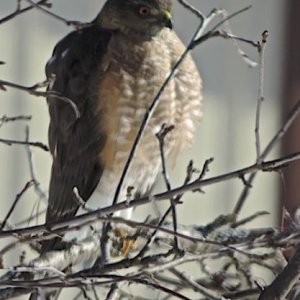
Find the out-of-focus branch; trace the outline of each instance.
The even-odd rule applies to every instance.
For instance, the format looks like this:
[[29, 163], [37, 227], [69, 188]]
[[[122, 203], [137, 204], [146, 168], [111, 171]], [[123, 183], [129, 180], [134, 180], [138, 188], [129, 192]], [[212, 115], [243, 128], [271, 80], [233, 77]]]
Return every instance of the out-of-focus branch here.
[[262, 161], [261, 155], [261, 151], [260, 130], [261, 108], [261, 107], [264, 100], [264, 83], [265, 61], [265, 50], [267, 42], [268, 34], [267, 30], [262, 33], [262, 38], [260, 43], [258, 45], [259, 60], [259, 64], [260, 68], [259, 69], [260, 77], [259, 94], [257, 104], [256, 112], [255, 129], [255, 134], [256, 150], [257, 160], [258, 164], [261, 160]]
[[186, 274], [186, 273], [182, 271], [178, 271], [176, 268], [172, 268], [172, 273], [174, 274], [180, 279], [184, 282], [186, 282], [189, 287], [191, 287], [198, 292], [206, 297], [211, 300], [218, 300], [219, 298], [211, 293], [209, 290], [202, 286], [197, 282], [191, 278], [192, 277]]
[[8, 117], [5, 115], [3, 115], [0, 119], [0, 129], [3, 125], [3, 124], [11, 122], [20, 121], [30, 121], [32, 118], [32, 116], [26, 116], [24, 115], [20, 116]]
[[[75, 278], [61, 280], [59, 277], [49, 278], [39, 280], [17, 281], [13, 284], [17, 286], [25, 288], [28, 290], [31, 286], [32, 289], [37, 287], [44, 288], [54, 288], [75, 287], [79, 288], [93, 285], [94, 286], [106, 286], [110, 284], [124, 283], [125, 282], [129, 283], [133, 283], [153, 288], [158, 291], [160, 291], [173, 296], [176, 299], [190, 300], [191, 299], [175, 291], [170, 289], [155, 282], [150, 279], [146, 278], [142, 278], [134, 276], [127, 276], [111, 274], [98, 274], [95, 278], [95, 274], [86, 274], [85, 278], [81, 277]], [[10, 285], [10, 281], [2, 281], [0, 285]]]
[[297, 250], [281, 273], [277, 276], [270, 286], [263, 291], [258, 299], [261, 300], [277, 300], [286, 299], [287, 296], [294, 284], [299, 281], [300, 267], [300, 247], [298, 244]]
[[26, 191], [34, 184], [33, 180], [30, 181], [26, 183], [26, 184], [19, 194], [18, 193], [12, 205], [3, 221], [0, 226], [0, 231], [4, 229], [8, 220], [16, 207], [21, 198]]
[[[299, 115], [300, 111], [300, 99], [293, 107], [290, 111], [285, 122], [284, 122], [282, 126], [267, 145], [261, 155], [259, 160], [262, 161], [267, 157], [274, 148], [276, 145], [283, 137], [294, 122]], [[244, 187], [242, 192], [238, 200], [233, 212], [238, 215], [240, 212], [249, 194], [250, 190], [250, 189], [257, 174], [257, 172], [253, 172], [246, 181], [247, 183]]]
[[72, 26], [76, 29], [78, 30], [88, 26], [91, 24], [87, 23], [84, 23], [79, 21], [69, 20], [52, 12], [41, 5], [40, 4], [30, 0], [23, 0], [27, 2], [31, 5], [31, 6], [39, 10], [57, 20], [62, 22], [66, 25], [68, 26]]
[[[25, 150], [26, 148], [27, 158], [28, 156], [29, 168], [32, 181], [33, 179], [34, 184], [34, 188], [36, 193], [39, 197], [39, 198], [45, 202], [49, 201], [48, 200], [48, 198], [46, 194], [41, 187], [40, 183], [37, 179], [35, 175], [34, 165], [33, 160], [33, 154], [31, 150], [30, 145], [26, 145]], [[26, 142], [28, 142], [29, 138], [29, 128], [30, 127], [26, 126], [26, 133], [25, 131], [26, 137]]]
[[[157, 138], [159, 142], [159, 146], [162, 165], [162, 172], [166, 187], [169, 192], [171, 189], [171, 185], [168, 174], [165, 156], [165, 142], [166, 136], [176, 127], [173, 125], [168, 126], [165, 124], [163, 124], [161, 129], [156, 135]], [[170, 201], [171, 212], [172, 212], [173, 225], [174, 233], [175, 231], [176, 233], [178, 224], [177, 223], [177, 218], [176, 203], [174, 198], [171, 198]], [[179, 249], [178, 240], [176, 234], [174, 237], [174, 245], [175, 249]]]
[[191, 12], [197, 17], [200, 19], [198, 20], [204, 20], [205, 18], [204, 14], [203, 14], [197, 9], [185, 0], [178, 0], [178, 1], [183, 7], [187, 9]]
[[48, 146], [40, 142], [36, 142], [22, 141], [6, 139], [0, 138], [0, 143], [2, 143], [8, 146], [16, 145], [20, 145], [36, 147], [48, 152], [49, 150]]
[[[16, 10], [12, 13], [1, 19], [0, 20], [0, 25], [1, 25], [6, 22], [9, 21], [22, 14], [33, 9], [35, 7], [34, 5], [30, 5], [24, 8], [21, 8], [21, 1], [19, 0], [17, 2], [17, 6]], [[49, 0], [41, 0], [36, 3], [37, 5], [42, 6], [49, 8], [51, 7], [51, 3], [49, 3]]]
[[[19, 278], [18, 280], [14, 280], [13, 274], [23, 272], [36, 274], [47, 271], [49, 272], [50, 278], [40, 281], [31, 281], [30, 286], [36, 283], [46, 287], [59, 284], [62, 288], [65, 281], [66, 286], [74, 283], [81, 278], [94, 275], [115, 272], [135, 266], [140, 267], [140, 271], [127, 271], [127, 276], [132, 276], [136, 277], [145, 274], [154, 274], [191, 262], [195, 262], [209, 257], [213, 259], [219, 259], [230, 254], [231, 250], [226, 250], [226, 245], [232, 243], [241, 244], [244, 249], [245, 242], [249, 241], [248, 248], [252, 250], [257, 246], [262, 247], [261, 242], [264, 241], [268, 245], [274, 245], [274, 241], [280, 239], [280, 234], [274, 231], [265, 229], [258, 230], [230, 229], [222, 229], [210, 234], [208, 238], [213, 238], [218, 244], [220, 240], [224, 246], [222, 250], [203, 244], [196, 244], [187, 240], [181, 240], [181, 245], [185, 249], [187, 254], [180, 258], [174, 260], [171, 252], [164, 254], [152, 255], [146, 256], [141, 259], [132, 253], [133, 258], [123, 258], [116, 257], [115, 261], [103, 266], [68, 275], [60, 273], [71, 265], [75, 265], [79, 262], [83, 262], [99, 255], [100, 244], [98, 233], [88, 237], [81, 242], [72, 244], [69, 248], [58, 251], [51, 251], [32, 261], [28, 266], [15, 267], [10, 270], [12, 279], [1, 280], [0, 285], [17, 286], [25, 287], [25, 283], [29, 280]], [[166, 245], [164, 247], [152, 245], [156, 247], [161, 251], [172, 243], [173, 239], [171, 235], [160, 232], [156, 238]], [[179, 229], [182, 234], [187, 234], [201, 238], [202, 234], [192, 226], [188, 226]], [[145, 241], [146, 241], [142, 234], [138, 239], [135, 251], [139, 251]], [[260, 256], [254, 256], [249, 253], [249, 258], [261, 260], [266, 259], [266, 255]], [[0, 300], [2, 294], [0, 290]], [[54, 277], [50, 277], [52, 273]], [[5, 292], [7, 295], [7, 288]]]
[[53, 91], [42, 91], [38, 90], [41, 88], [45, 88], [54, 78], [32, 85], [34, 86], [26, 86], [11, 82], [2, 80], [0, 80], [0, 91], [6, 91], [6, 87], [8, 87], [22, 91], [26, 92], [32, 95], [39, 97], [50, 97], [56, 100], [60, 100], [65, 102], [69, 104], [72, 108], [73, 109], [77, 119], [78, 118], [80, 117], [80, 113], [76, 104], [70, 99], [66, 97], [60, 95], [60, 93]]
[[[291, 155], [274, 160], [265, 162], [259, 165], [255, 164], [248, 167], [214, 177], [202, 180], [197, 179], [190, 183], [163, 193], [129, 201], [124, 201], [108, 207], [99, 209], [67, 220], [63, 220], [58, 222], [35, 226], [19, 229], [0, 232], [0, 238], [5, 238], [17, 234], [35, 234], [42, 233], [45, 231], [52, 232], [64, 232], [69, 230], [65, 226], [81, 226], [98, 220], [102, 220], [111, 222], [115, 219], [128, 225], [133, 224], [133, 221], [123, 220], [116, 218], [109, 219], [102, 216], [132, 207], [136, 207], [150, 203], [154, 200], [157, 201], [161, 201], [169, 199], [177, 195], [180, 195], [188, 191], [193, 191], [206, 186], [226, 181], [227, 180], [238, 178], [243, 175], [259, 170], [266, 171], [276, 171], [293, 161], [300, 159], [300, 153], [296, 153]], [[148, 223], [142, 226], [151, 227]], [[154, 230], [155, 227], [151, 226]]]

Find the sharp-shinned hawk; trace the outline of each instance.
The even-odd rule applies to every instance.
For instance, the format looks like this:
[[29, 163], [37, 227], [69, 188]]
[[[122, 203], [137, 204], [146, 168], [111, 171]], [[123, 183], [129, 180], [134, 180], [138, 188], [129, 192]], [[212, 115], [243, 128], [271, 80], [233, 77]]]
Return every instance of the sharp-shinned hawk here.
[[[45, 222], [50, 223], [71, 217], [78, 213], [80, 205], [74, 194], [75, 186], [84, 201], [88, 201], [88, 207], [98, 208], [111, 205], [115, 191], [139, 128], [148, 108], [173, 67], [186, 48], [171, 27], [171, 0], [108, 0], [95, 20], [87, 27], [70, 33], [57, 44], [46, 68], [47, 77], [55, 77], [48, 89], [72, 100], [79, 109], [80, 117], [76, 118], [73, 108], [67, 103], [58, 100], [53, 97], [48, 98], [50, 117], [49, 142], [53, 160], [49, 192], [49, 203]], [[162, 166], [158, 141], [155, 135], [161, 128], [162, 124], [174, 125], [175, 129], [166, 137], [164, 152], [168, 161], [174, 161], [182, 150], [192, 142], [194, 136], [196, 123], [201, 119], [201, 81], [195, 64], [189, 54], [177, 70], [161, 96], [157, 107], [145, 130], [139, 147], [129, 169], [118, 200], [125, 200], [128, 186], [133, 186], [134, 196], [147, 194], [153, 185]], [[53, 249], [57, 240], [43, 242], [43, 251]]]

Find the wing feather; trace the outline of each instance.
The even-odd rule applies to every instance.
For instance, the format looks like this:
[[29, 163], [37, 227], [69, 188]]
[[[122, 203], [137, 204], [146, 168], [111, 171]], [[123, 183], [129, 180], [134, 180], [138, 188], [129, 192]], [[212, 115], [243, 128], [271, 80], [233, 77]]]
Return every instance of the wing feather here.
[[[49, 201], [46, 216], [46, 222], [50, 223], [74, 216], [80, 205], [74, 196], [73, 188], [77, 187], [84, 202], [89, 198], [99, 182], [103, 169], [99, 154], [104, 146], [106, 139], [106, 134], [101, 128], [101, 117], [94, 112], [95, 103], [101, 100], [93, 90], [94, 80], [102, 75], [98, 71], [112, 33], [98, 28], [95, 23], [90, 26], [80, 31], [72, 32], [58, 43], [54, 50], [53, 55], [46, 67], [46, 73], [48, 78], [54, 74], [55, 78], [47, 90], [58, 92], [61, 95], [70, 99], [77, 105], [81, 116], [78, 119], [71, 105], [54, 97], [49, 97], [48, 101], [50, 117], [49, 134], [49, 144], [53, 159], [49, 191]], [[54, 241], [44, 242], [43, 249], [53, 247]]]

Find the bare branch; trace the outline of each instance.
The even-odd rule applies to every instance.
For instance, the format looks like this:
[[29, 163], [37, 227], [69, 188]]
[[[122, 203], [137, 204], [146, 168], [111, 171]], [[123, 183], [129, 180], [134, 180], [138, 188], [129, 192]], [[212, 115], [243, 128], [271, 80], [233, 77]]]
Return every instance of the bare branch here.
[[178, 0], [178, 1], [181, 5], [187, 9], [200, 19], [202, 22], [205, 18], [205, 16], [197, 9], [190, 4], [185, 0]]
[[[46, 202], [48, 199], [47, 195], [46, 194], [42, 189], [40, 183], [37, 179], [35, 175], [35, 173], [33, 161], [33, 154], [30, 148], [30, 145], [26, 145], [25, 147], [28, 159], [31, 178], [32, 179], [34, 183], [34, 187], [35, 191], [39, 197], [41, 199]], [[29, 140], [29, 128], [27, 125], [25, 130], [26, 138], [25, 140], [28, 144]]]
[[[282, 138], [299, 115], [300, 111], [300, 100], [299, 100], [290, 111], [288, 115], [286, 120], [283, 125], [277, 132], [268, 144], [262, 153], [260, 159], [260, 161], [264, 160], [268, 155], [273, 150], [275, 146]], [[234, 209], [234, 213], [238, 215], [240, 212], [247, 198], [250, 191], [250, 186], [252, 186], [252, 184], [256, 176], [257, 172], [251, 173], [244, 188], [242, 192]]]
[[[68, 220], [63, 220], [51, 224], [47, 224], [19, 229], [8, 231], [4, 231], [0, 232], [0, 238], [5, 238], [17, 234], [33, 234], [42, 233], [46, 230], [53, 233], [56, 230], [68, 231], [67, 226], [76, 226], [81, 225], [98, 220], [102, 220], [112, 222], [116, 218], [105, 218], [101, 216], [109, 214], [114, 212], [130, 208], [131, 207], [137, 207], [149, 203], [154, 199], [157, 201], [161, 201], [169, 199], [177, 195], [180, 195], [188, 191], [196, 190], [202, 187], [214, 184], [228, 180], [238, 178], [242, 175], [254, 172], [259, 170], [266, 171], [276, 171], [291, 162], [300, 159], [300, 151], [291, 155], [274, 160], [265, 162], [259, 165], [255, 164], [248, 167], [214, 177], [202, 180], [197, 179], [190, 183], [163, 193], [155, 195], [132, 200], [128, 202], [127, 200], [108, 207], [103, 208], [81, 215], [72, 218]], [[133, 221], [116, 219], [120, 222], [123, 222], [128, 225], [135, 223]], [[149, 224], [144, 224], [140, 226], [156, 229], [156, 227]]]
[[261, 300], [275, 300], [286, 299], [289, 292], [295, 283], [299, 281], [300, 263], [300, 247], [298, 246], [295, 253], [287, 265], [284, 269], [276, 278], [269, 287], [268, 287], [263, 291], [258, 299]]
[[8, 87], [23, 91], [35, 96], [39, 97], [43, 97], [47, 98], [50, 97], [54, 99], [63, 101], [69, 104], [72, 108], [73, 109], [77, 119], [80, 118], [80, 113], [76, 104], [70, 99], [61, 95], [57, 92], [53, 91], [39, 91], [38, 89], [45, 87], [49, 84], [49, 80], [53, 80], [54, 79], [50, 79], [44, 81], [40, 83], [38, 83], [32, 86], [25, 86], [11, 82], [0, 80], [0, 90], [6, 91], [6, 87]]
[[262, 39], [258, 46], [260, 73], [259, 98], [258, 96], [256, 113], [255, 130], [256, 151], [257, 157], [257, 161], [259, 164], [262, 160], [261, 155], [261, 148], [260, 133], [260, 129], [261, 107], [262, 103], [264, 100], [264, 81], [265, 59], [265, 49], [267, 41], [268, 34], [267, 30], [262, 33]]
[[1, 232], [5, 227], [8, 220], [12, 214], [17, 205], [21, 198], [24, 194], [34, 183], [34, 181], [32, 180], [28, 182], [27, 182], [24, 187], [19, 194], [18, 193], [13, 203], [6, 216], [1, 224], [0, 229]]
[[211, 300], [217, 300], [220, 299], [216, 297], [210, 292], [205, 288], [203, 287], [184, 272], [179, 271], [175, 268], [173, 268], [172, 271], [177, 277], [188, 283], [188, 285], [192, 287], [195, 290], [206, 297]]
[[176, 127], [174, 125], [168, 126], [165, 124], [163, 124], [160, 131], [156, 134], [157, 140], [158, 138], [159, 144], [160, 152], [162, 164], [162, 172], [167, 189], [167, 190], [171, 190], [171, 186], [168, 173], [167, 171], [165, 155], [164, 150], [165, 140], [166, 136]]
[[3, 125], [3, 124], [11, 122], [20, 121], [30, 121], [32, 118], [32, 116], [26, 116], [24, 115], [20, 116], [8, 117], [5, 115], [3, 115], [0, 119], [0, 129]]
[[[169, 176], [167, 171], [165, 155], [164, 151], [165, 139], [168, 134], [176, 127], [172, 125], [170, 126], [165, 125], [167, 124], [163, 124], [160, 131], [156, 134], [156, 136], [159, 142], [160, 153], [161, 157], [162, 167], [162, 172], [167, 189], [169, 192], [171, 189], [171, 185], [169, 180]], [[174, 232], [177, 232], [177, 220], [176, 203], [174, 198], [170, 199], [171, 213], [172, 211], [173, 226]], [[174, 245], [175, 249], [179, 249], [178, 241], [177, 236], [174, 236]]]
[[38, 3], [34, 3], [33, 1], [29, 0], [24, 0], [26, 1], [33, 7], [49, 15], [55, 19], [64, 23], [65, 25], [74, 27], [75, 29], [79, 30], [83, 28], [87, 27], [91, 24], [88, 23], [84, 23], [79, 21], [74, 21], [68, 20], [46, 9], [41, 5]]
[[0, 143], [2, 143], [8, 146], [17, 145], [22, 145], [36, 147], [41, 149], [47, 152], [49, 151], [49, 147], [44, 144], [40, 142], [28, 142], [24, 141], [12, 140], [0, 138]]
[[[34, 5], [26, 6], [28, 7], [22, 8], [20, 6], [20, 1], [18, 1], [17, 7], [15, 11], [9, 15], [1, 19], [0, 20], [0, 25], [2, 25], [4, 23], [13, 19], [17, 16], [22, 14], [28, 11], [33, 9], [34, 7]], [[42, 0], [38, 2], [35, 4], [42, 6], [49, 7], [47, 8], [51, 7], [51, 5], [48, 1], [50, 0]]]

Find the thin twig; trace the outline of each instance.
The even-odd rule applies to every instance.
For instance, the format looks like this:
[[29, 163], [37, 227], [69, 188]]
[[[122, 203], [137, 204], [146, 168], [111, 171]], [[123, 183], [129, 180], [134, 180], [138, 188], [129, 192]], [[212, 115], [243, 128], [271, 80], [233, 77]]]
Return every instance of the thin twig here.
[[229, 214], [231, 215], [221, 215], [216, 218], [216, 219], [204, 226], [198, 226], [197, 229], [205, 236], [213, 232], [217, 229], [230, 223], [234, 220], [235, 216], [236, 215]]
[[8, 117], [5, 115], [3, 115], [0, 119], [0, 129], [3, 125], [3, 124], [11, 122], [20, 121], [30, 121], [32, 118], [32, 116], [26, 116], [24, 115], [20, 116]]
[[206, 175], [209, 171], [209, 166], [213, 163], [214, 159], [215, 158], [210, 158], [206, 160], [204, 164], [201, 172], [199, 176], [199, 180], [202, 180]]
[[109, 284], [120, 283], [125, 282], [138, 284], [153, 288], [160, 291], [171, 295], [176, 298], [186, 300], [190, 300], [190, 299], [179, 293], [161, 285], [157, 283], [152, 282], [148, 280], [134, 276], [125, 276], [109, 274], [85, 274], [85, 278], [80, 277], [78, 278], [70, 276], [71, 280], [67, 280], [68, 276], [62, 280], [58, 277], [53, 277], [44, 279], [36, 280], [32, 280], [4, 281], [0, 282], [0, 286], [4, 286], [27, 287], [34, 287], [47, 288], [45, 287], [54, 288], [73, 287], [77, 287], [84, 286], [92, 284], [95, 286], [103, 286]]
[[253, 41], [254, 40], [250, 40], [243, 37], [237, 36], [231, 33], [229, 33], [226, 31], [220, 30], [219, 32], [220, 36], [224, 35], [222, 36], [227, 39], [227, 38], [230, 39], [242, 42], [250, 45], [256, 48], [258, 47], [258, 43]]
[[[48, 198], [46, 194], [42, 189], [40, 183], [37, 179], [35, 175], [33, 160], [33, 154], [30, 148], [30, 145], [25, 145], [25, 149], [27, 154], [29, 164], [29, 168], [32, 181], [33, 179], [34, 184], [34, 188], [36, 193], [39, 197], [41, 199], [45, 202], [49, 201], [48, 200]], [[26, 126], [25, 131], [25, 140], [28, 144], [29, 140], [29, 128], [30, 127]]]
[[26, 218], [14, 224], [15, 227], [19, 227], [30, 223], [33, 219], [37, 218], [45, 214], [46, 213], [46, 209], [43, 210], [39, 212], [34, 215], [33, 215], [28, 218]]
[[79, 30], [84, 28], [90, 26], [90, 23], [85, 23], [78, 21], [74, 21], [68, 20], [46, 9], [38, 3], [34, 3], [34, 2], [30, 0], [26, 0], [27, 2], [37, 9], [49, 15], [55, 19], [60, 21], [64, 23], [64, 24], [68, 26], [72, 26], [76, 29]]
[[[245, 289], [237, 291], [231, 292], [227, 292], [222, 295], [226, 299], [232, 299], [232, 300], [236, 299], [238, 300], [249, 297], [258, 296], [260, 293], [260, 289], [258, 288], [252, 288], [248, 289]], [[273, 298], [272, 300], [274, 300]]]
[[47, 152], [49, 151], [49, 150], [48, 146], [40, 142], [28, 142], [24, 141], [12, 140], [0, 138], [0, 143], [2, 143], [8, 146], [17, 145], [22, 145], [36, 147], [41, 149]]
[[[154, 230], [151, 235], [148, 239], [144, 246], [140, 251], [136, 257], [143, 257], [143, 256], [146, 252], [147, 251], [149, 246], [152, 242], [158, 230]], [[184, 181], [184, 185], [188, 184], [192, 179], [192, 177], [193, 173], [197, 171], [193, 166], [193, 161], [191, 160], [188, 165], [187, 168], [187, 173], [186, 177]], [[163, 225], [168, 216], [171, 212], [172, 211], [172, 207], [170, 206], [161, 218], [157, 226], [160, 227]], [[175, 199], [175, 203], [179, 203], [181, 198], [182, 198], [183, 194], [178, 194]], [[204, 165], [203, 170], [206, 169], [205, 164]], [[203, 174], [203, 178], [205, 175], [206, 174]]]
[[[212, 31], [212, 32], [216, 30], [224, 24], [235, 17], [240, 15], [247, 11], [248, 11], [253, 7], [250, 5], [247, 6], [230, 14], [224, 18], [219, 22], [215, 25], [214, 26], [210, 31]], [[224, 10], [219, 10], [223, 15], [224, 15]]]
[[99, 296], [98, 296], [96, 288], [93, 286], [91, 287], [94, 295], [95, 300], [100, 300]]
[[286, 299], [289, 292], [295, 283], [299, 281], [300, 263], [300, 247], [298, 246], [297, 250], [287, 265], [284, 269], [275, 279], [270, 286], [265, 289], [261, 294], [258, 300], [275, 300]]
[[261, 107], [264, 100], [264, 82], [265, 60], [265, 51], [267, 40], [268, 35], [268, 31], [264, 31], [262, 34], [262, 38], [260, 43], [258, 44], [259, 62], [260, 70], [259, 68], [260, 77], [259, 94], [258, 98], [256, 111], [255, 126], [255, 142], [256, 148], [257, 162], [259, 163], [262, 161], [261, 156], [261, 151], [260, 130], [261, 108]]
[[[60, 93], [53, 91], [39, 91], [38, 89], [45, 87], [50, 83], [48, 79], [40, 83], [35, 84], [32, 86], [26, 86], [11, 82], [2, 80], [0, 80], [0, 90], [6, 91], [6, 87], [8, 87], [26, 92], [32, 95], [39, 97], [44, 97], [50, 99], [60, 100], [65, 102], [69, 104], [73, 110], [77, 119], [80, 118], [80, 113], [78, 108], [76, 104], [70, 99], [61, 95]], [[50, 79], [50, 81], [53, 80], [55, 79]]]
[[162, 165], [162, 172], [164, 180], [167, 190], [171, 190], [171, 186], [167, 169], [166, 162], [164, 147], [165, 147], [165, 139], [168, 134], [173, 130], [174, 130], [175, 126], [174, 125], [168, 126], [165, 124], [163, 124], [160, 130], [156, 135], [157, 138], [159, 143], [160, 153]]
[[[283, 125], [277, 132], [268, 144], [262, 153], [260, 159], [261, 161], [264, 160], [273, 149], [278, 142], [283, 137], [290, 127], [294, 122], [298, 116], [300, 112], [300, 99], [293, 107], [290, 111], [288, 115], [286, 120]], [[250, 185], [251, 187], [256, 176], [257, 172], [255, 172], [251, 174], [247, 180], [247, 185], [245, 185], [243, 190], [238, 200], [233, 212], [238, 215], [240, 212], [249, 194], [250, 190]]]
[[[34, 5], [26, 6], [28, 7], [22, 8], [20, 6], [20, 2], [18, 1], [16, 10], [12, 13], [1, 19], [0, 20], [0, 25], [2, 25], [4, 23], [13, 19], [17, 16], [22, 14], [34, 8]], [[47, 2], [50, 0], [42, 0], [38, 2], [35, 4], [42, 6], [42, 5], [48, 7], [48, 8], [51, 7], [51, 4]]]
[[263, 216], [269, 215], [270, 213], [266, 211], [259, 211], [254, 214], [239, 221], [232, 223], [231, 226], [232, 228], [236, 228], [244, 225], [251, 222], [257, 218]]
[[211, 300], [216, 300], [220, 299], [216, 297], [204, 287], [203, 287], [184, 272], [180, 271], [178, 271], [175, 267], [173, 268], [172, 268], [171, 272], [174, 274], [179, 278], [184, 281], [188, 283], [188, 285], [206, 297]]
[[[171, 186], [167, 169], [164, 149], [166, 136], [176, 127], [174, 125], [168, 126], [165, 124], [163, 124], [160, 131], [156, 134], [156, 136], [159, 142], [159, 146], [162, 165], [162, 172], [165, 183], [168, 191], [172, 190], [171, 189]], [[173, 226], [174, 232], [177, 232], [177, 217], [176, 204], [173, 198], [170, 199], [170, 203], [172, 214]], [[177, 236], [174, 236], [174, 247], [177, 251], [179, 247]]]
[[[139, 252], [135, 257], [136, 258], [142, 258], [145, 254], [147, 252], [148, 248], [152, 242], [158, 231], [158, 229], [155, 229], [147, 240], [146, 242], [142, 248]], [[164, 223], [166, 219], [171, 212], [172, 211], [172, 207], [170, 206], [161, 218], [157, 225], [157, 228], [161, 228], [161, 227]]]
[[27, 182], [24, 187], [19, 194], [17, 194], [15, 199], [12, 205], [3, 221], [0, 227], [1, 232], [5, 227], [8, 220], [12, 214], [18, 203], [26, 191], [33, 185], [34, 185], [34, 180], [30, 180], [32, 181]]
[[118, 299], [115, 297], [118, 297], [118, 285], [115, 283], [114, 285], [113, 283], [108, 293], [106, 298], [104, 299], [109, 300], [114, 300]]
[[[205, 41], [213, 37], [225, 37], [223, 33], [222, 35], [222, 31], [217, 31], [218, 28], [231, 19], [247, 11], [252, 7], [250, 6], [248, 6], [235, 12], [229, 15], [225, 18], [224, 18], [219, 22], [209, 31], [205, 34], [203, 34], [199, 35], [197, 39], [196, 38], [190, 46], [190, 49], [193, 49], [200, 44], [201, 44]], [[214, 10], [213, 12], [218, 15], [223, 15], [225, 11], [221, 10]]]
[[244, 38], [238, 37], [232, 34], [231, 26], [230, 26], [227, 13], [224, 9], [223, 19], [225, 20], [224, 25], [226, 31], [220, 31], [220, 34], [224, 33], [224, 38], [227, 38], [231, 40], [234, 46], [237, 50], [238, 54], [241, 55], [241, 56], [248, 66], [252, 68], [257, 66], [257, 63], [251, 60], [247, 54], [242, 50], [238, 43], [238, 41], [241, 42], [248, 44], [255, 47], [256, 48], [258, 47], [257, 43], [254, 42]]
[[185, 8], [191, 12], [196, 16], [203, 22], [203, 21], [205, 18], [205, 17], [201, 12], [186, 1], [184, 0], [178, 0], [179, 3]]
[[[264, 162], [260, 165], [254, 164], [250, 166], [227, 173], [199, 181], [198, 179], [188, 184], [173, 189], [169, 191], [157, 194], [153, 196], [142, 197], [142, 198], [129, 201], [124, 201], [108, 207], [103, 208], [81, 215], [69, 219], [47, 224], [18, 229], [11, 231], [4, 231], [0, 232], [0, 238], [4, 238], [9, 237], [15, 234], [27, 234], [42, 233], [46, 230], [52, 231], [64, 228], [64, 231], [68, 231], [67, 226], [82, 224], [86, 222], [91, 222], [102, 219], [109, 222], [113, 222], [113, 218], [104, 218], [102, 216], [133, 207], [137, 207], [149, 203], [155, 199], [155, 201], [160, 201], [167, 200], [177, 195], [180, 195], [188, 191], [196, 190], [202, 187], [226, 181], [227, 180], [239, 178], [243, 174], [251, 173], [258, 170], [267, 171], [276, 171], [280, 168], [286, 166], [287, 164], [300, 159], [300, 152], [296, 152], [296, 153], [274, 160]], [[114, 218], [125, 224], [132, 224], [135, 222], [128, 220], [122, 220], [118, 218]], [[140, 226], [156, 229], [154, 225], [144, 224]]]

